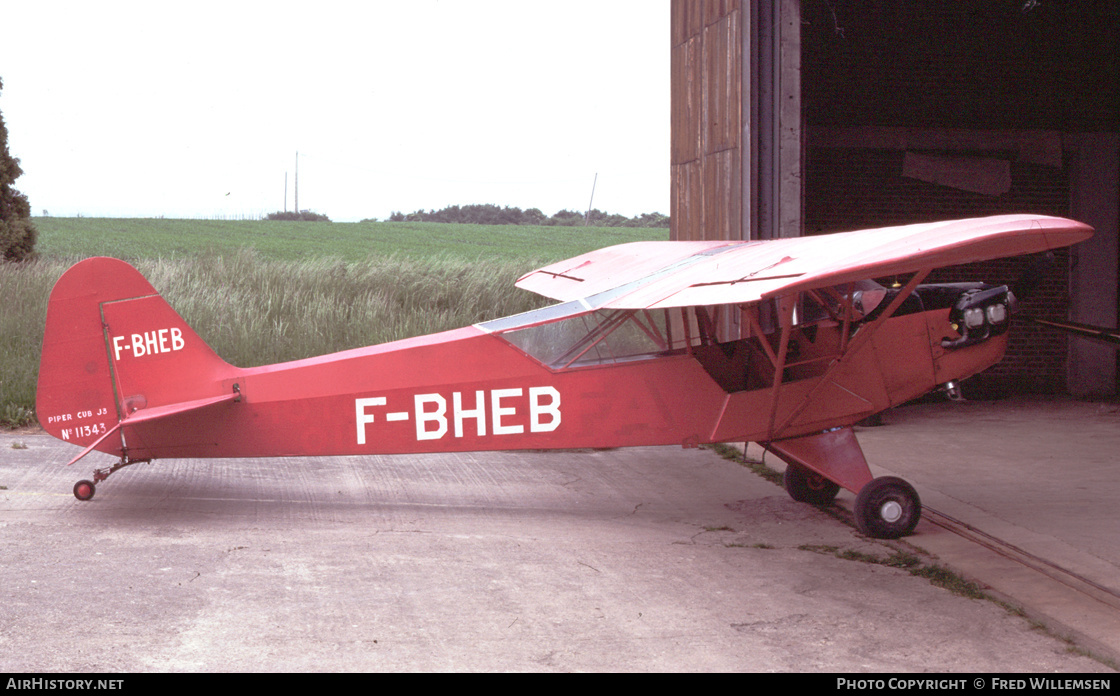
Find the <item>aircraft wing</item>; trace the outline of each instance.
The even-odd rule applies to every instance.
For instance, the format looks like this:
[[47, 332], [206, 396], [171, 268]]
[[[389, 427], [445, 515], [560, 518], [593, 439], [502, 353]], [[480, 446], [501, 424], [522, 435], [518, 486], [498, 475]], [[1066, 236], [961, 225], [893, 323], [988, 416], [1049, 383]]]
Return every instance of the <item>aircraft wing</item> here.
[[524, 275], [515, 285], [560, 301], [583, 299], [594, 308], [648, 309], [699, 305], [744, 304], [804, 290], [870, 278], [1038, 252], [1073, 244], [1089, 238], [1094, 231], [1089, 225], [1063, 218], [1037, 215], [1007, 215], [900, 226], [824, 235], [761, 241], [725, 241], [637, 242], [609, 247], [550, 265]]

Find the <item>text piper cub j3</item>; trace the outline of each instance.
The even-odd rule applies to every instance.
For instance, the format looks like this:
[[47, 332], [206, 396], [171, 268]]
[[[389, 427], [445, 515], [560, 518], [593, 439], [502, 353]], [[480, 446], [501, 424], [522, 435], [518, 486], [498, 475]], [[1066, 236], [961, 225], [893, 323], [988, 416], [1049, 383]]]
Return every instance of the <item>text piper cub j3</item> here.
[[[1011, 215], [767, 241], [636, 242], [594, 251], [526, 274], [516, 284], [561, 302], [545, 308], [456, 330], [308, 359], [254, 368], [235, 368], [217, 356], [132, 266], [112, 258], [89, 258], [75, 265], [60, 278], [50, 296], [37, 394], [38, 419], [50, 434], [85, 448], [70, 463], [95, 450], [119, 456], [119, 462], [74, 485], [75, 496], [88, 501], [98, 483], [122, 467], [159, 458], [306, 456], [633, 446], [747, 441], [760, 443], [788, 463], [784, 486], [799, 501], [827, 505], [842, 487], [856, 494], [855, 519], [864, 534], [887, 538], [910, 534], [920, 517], [919, 496], [907, 482], [893, 477], [873, 478], [851, 427], [864, 418], [981, 371], [1003, 356], [1014, 299], [1006, 286], [922, 283], [934, 268], [1053, 249], [1086, 240], [1093, 230], [1080, 222], [1047, 216]], [[905, 278], [901, 287], [886, 288], [872, 278]]]

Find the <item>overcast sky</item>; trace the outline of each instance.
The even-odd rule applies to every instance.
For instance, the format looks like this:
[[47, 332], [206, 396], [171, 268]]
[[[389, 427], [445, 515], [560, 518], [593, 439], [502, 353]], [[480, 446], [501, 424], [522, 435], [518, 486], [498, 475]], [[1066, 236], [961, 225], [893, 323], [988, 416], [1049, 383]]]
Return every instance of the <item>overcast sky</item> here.
[[256, 216], [294, 206], [296, 156], [299, 152], [299, 205], [342, 221], [387, 217], [391, 212], [480, 203], [555, 211], [586, 209], [597, 173], [593, 207], [616, 214], [669, 213], [669, 0], [364, 0], [300, 2], [69, 2], [0, 0], [3, 35], [0, 45], [0, 110], [9, 131], [9, 148], [25, 171], [15, 186], [28, 196], [35, 215], [146, 217]]

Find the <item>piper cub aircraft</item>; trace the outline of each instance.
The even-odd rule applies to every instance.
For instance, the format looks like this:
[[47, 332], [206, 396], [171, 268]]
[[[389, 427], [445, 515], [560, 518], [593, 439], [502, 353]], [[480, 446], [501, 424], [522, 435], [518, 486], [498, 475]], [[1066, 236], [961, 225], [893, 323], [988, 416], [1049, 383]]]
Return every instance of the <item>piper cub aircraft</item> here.
[[[759, 443], [788, 463], [784, 485], [794, 500], [829, 505], [841, 487], [856, 494], [853, 513], [859, 530], [872, 537], [893, 538], [911, 533], [920, 518], [920, 496], [898, 477], [873, 477], [852, 430], [857, 421], [979, 372], [998, 361], [1005, 350], [1014, 298], [1006, 285], [922, 283], [933, 268], [1058, 248], [1090, 238], [1093, 229], [1073, 220], [1035, 215], [1011, 215], [767, 241], [638, 242], [610, 247], [541, 268], [518, 279], [517, 286], [560, 301], [545, 308], [456, 330], [275, 365], [238, 369], [219, 358], [131, 265], [112, 258], [89, 258], [75, 265], [60, 278], [50, 295], [37, 393], [38, 421], [54, 436], [84, 448], [69, 464], [95, 450], [119, 456], [119, 462], [74, 485], [80, 500], [92, 499], [96, 484], [123, 467], [160, 458], [308, 456], [662, 445], [743, 441]], [[885, 287], [872, 278], [901, 278], [898, 287]]]

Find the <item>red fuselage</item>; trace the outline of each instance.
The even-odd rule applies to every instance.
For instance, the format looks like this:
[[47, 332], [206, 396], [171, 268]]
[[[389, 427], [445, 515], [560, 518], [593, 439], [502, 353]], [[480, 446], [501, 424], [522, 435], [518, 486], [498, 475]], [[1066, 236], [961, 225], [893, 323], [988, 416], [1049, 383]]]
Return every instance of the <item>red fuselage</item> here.
[[[945, 309], [889, 318], [863, 349], [844, 357], [843, 364], [826, 375], [827, 359], [840, 332], [836, 322], [818, 323], [811, 342], [804, 331], [795, 339], [803, 367], [787, 367], [781, 384], [729, 391], [712, 375], [720, 368], [694, 350], [562, 369], [547, 367], [498, 335], [473, 327], [310, 359], [211, 375], [217, 391], [229, 391], [236, 384], [243, 398], [238, 403], [189, 415], [189, 423], [153, 421], [132, 427], [126, 442], [130, 458], [292, 456], [695, 444], [722, 441], [770, 441], [855, 423], [866, 416], [914, 398], [946, 382], [967, 377], [998, 361], [1006, 344], [1006, 334], [959, 350], [942, 349], [941, 338], [954, 335]], [[175, 391], [176, 385], [145, 378], [134, 368], [120, 373]], [[120, 454], [119, 445], [107, 441], [100, 450]], [[132, 359], [138, 362], [148, 358], [157, 370], [158, 353]], [[810, 355], [816, 350], [827, 356], [814, 365]], [[148, 393], [147, 403], [163, 402], [158, 393]]]

